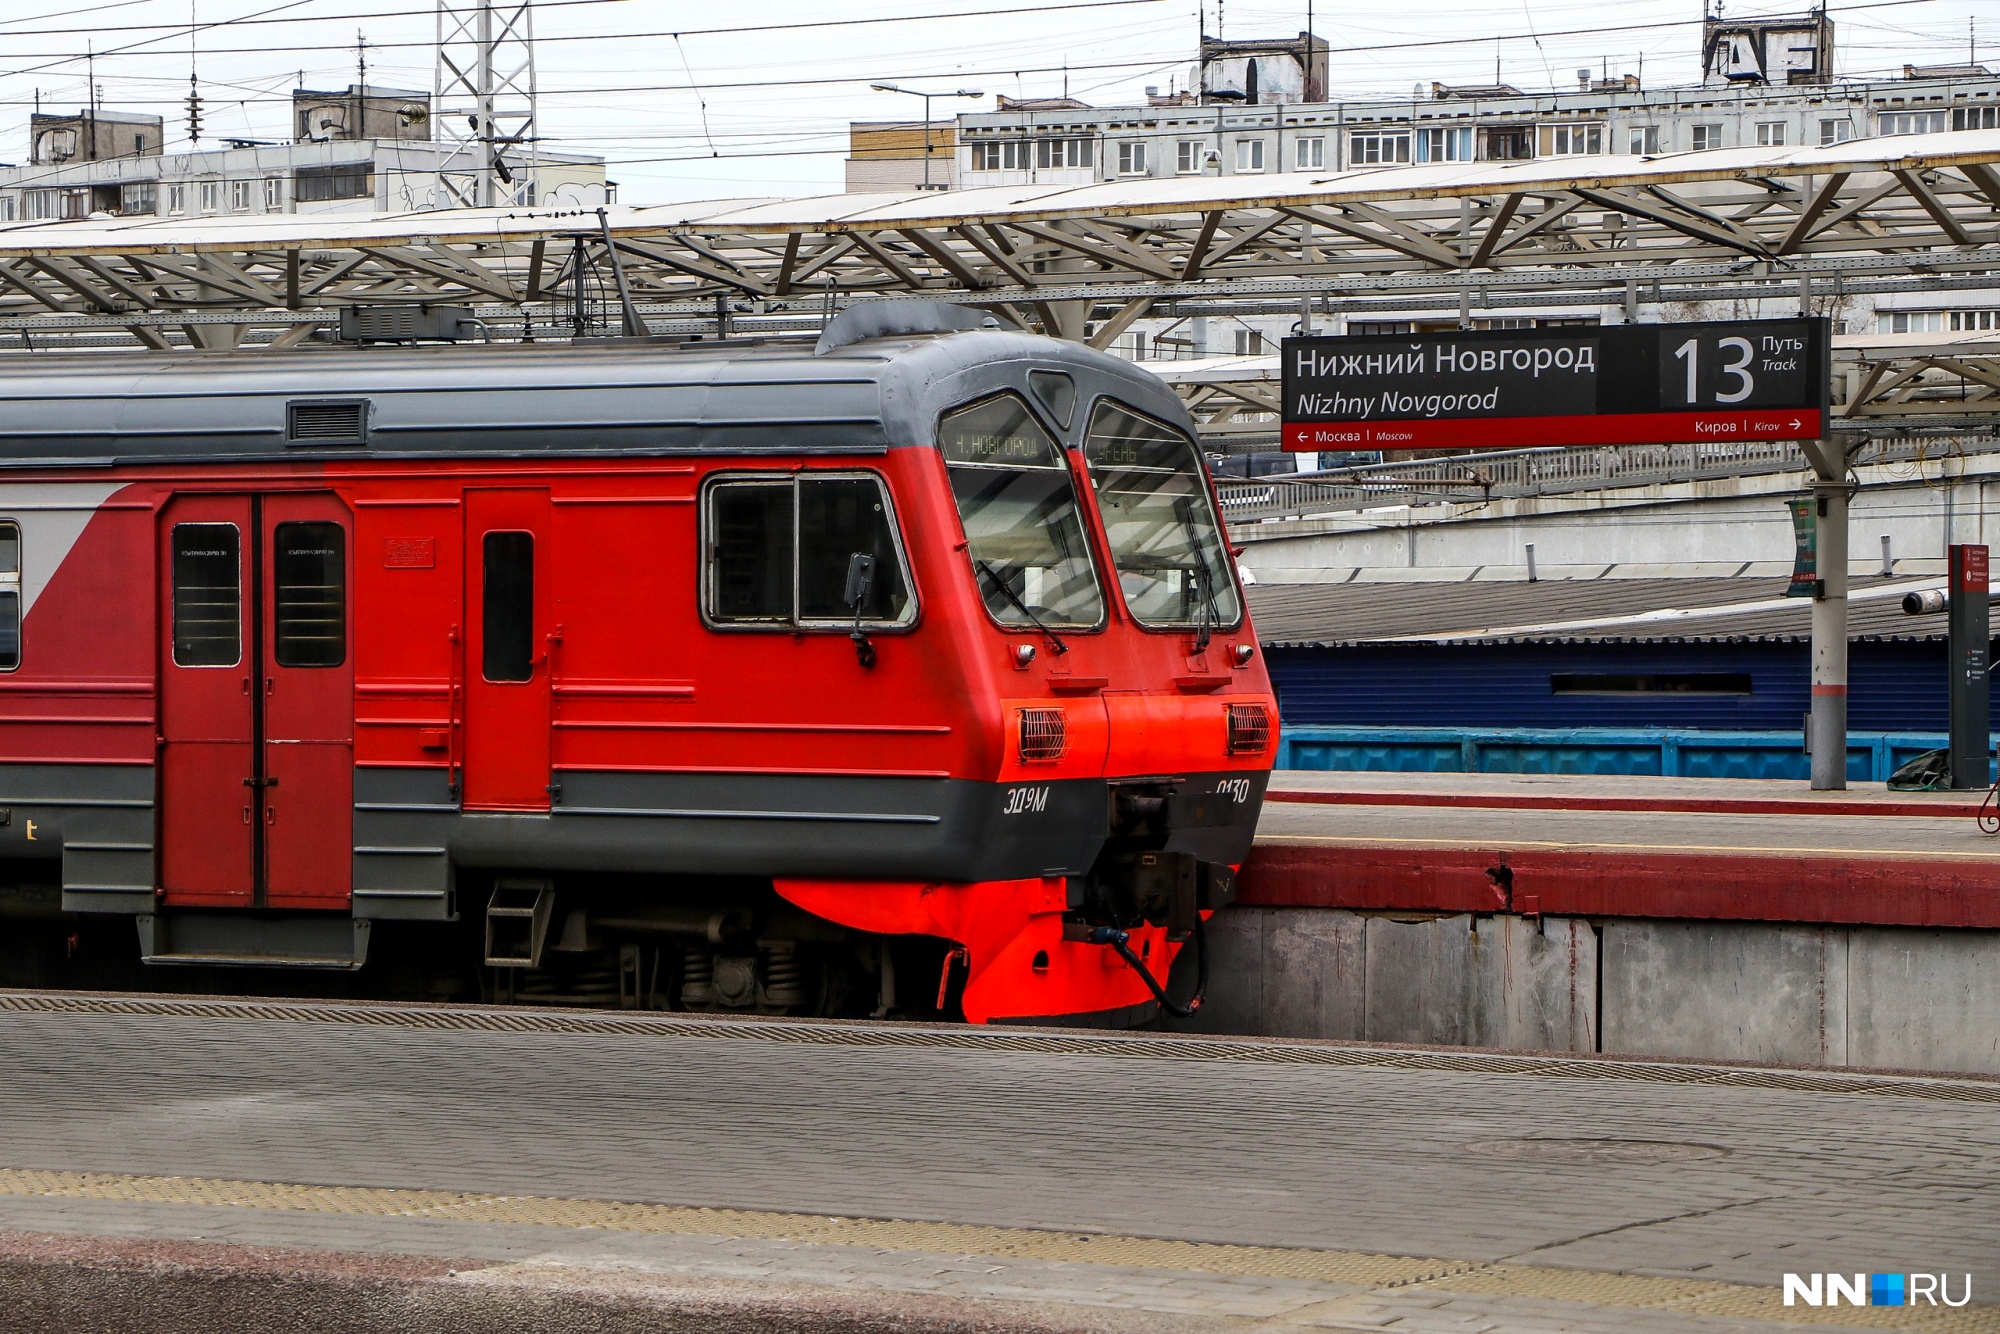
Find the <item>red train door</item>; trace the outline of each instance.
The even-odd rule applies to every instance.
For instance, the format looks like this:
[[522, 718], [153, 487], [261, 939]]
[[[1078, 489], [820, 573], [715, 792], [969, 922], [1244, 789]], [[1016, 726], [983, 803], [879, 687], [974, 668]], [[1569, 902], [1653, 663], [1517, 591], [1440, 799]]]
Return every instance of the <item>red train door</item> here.
[[260, 502], [259, 616], [262, 668], [262, 823], [266, 903], [273, 908], [347, 908], [352, 886], [353, 666], [350, 636], [348, 513], [339, 500], [322, 492], [265, 496]]
[[218, 906], [251, 906], [257, 889], [257, 734], [253, 687], [256, 661], [243, 649], [249, 633], [245, 590], [256, 532], [249, 496], [194, 496], [175, 499], [164, 511], [160, 531], [161, 634], [160, 757], [158, 770], [159, 876], [169, 902]]
[[469, 489], [465, 495], [467, 645], [464, 726], [464, 806], [469, 809], [546, 810], [551, 806], [551, 648], [555, 639], [551, 611], [549, 536], [550, 497], [544, 489]]
[[351, 901], [352, 819], [352, 676], [349, 608], [348, 515], [332, 496], [180, 496], [166, 508], [161, 528], [160, 884], [169, 905], [345, 909]]

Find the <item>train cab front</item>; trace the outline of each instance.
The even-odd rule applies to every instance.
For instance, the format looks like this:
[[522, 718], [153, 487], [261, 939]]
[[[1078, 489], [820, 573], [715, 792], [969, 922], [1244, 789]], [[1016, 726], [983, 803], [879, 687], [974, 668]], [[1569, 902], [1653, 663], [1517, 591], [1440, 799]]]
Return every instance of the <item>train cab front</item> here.
[[[968, 707], [983, 741], [977, 804], [952, 841], [968, 845], [965, 877], [851, 893], [834, 883], [781, 882], [779, 891], [801, 906], [859, 927], [940, 935], [954, 945], [942, 984], [969, 1021], [1127, 1025], [1198, 1007], [1208, 967], [1203, 921], [1234, 898], [1236, 875], [1249, 854], [1275, 750], [1277, 711], [1206, 469], [1172, 394], [1128, 368], [1093, 393], [1089, 375], [1029, 370], [1025, 385], [982, 394], [941, 414], [930, 467], [959, 525], [937, 581], [968, 666]], [[1194, 966], [1170, 977], [1177, 955], [1192, 949]], [[854, 918], [860, 901], [879, 909]]]

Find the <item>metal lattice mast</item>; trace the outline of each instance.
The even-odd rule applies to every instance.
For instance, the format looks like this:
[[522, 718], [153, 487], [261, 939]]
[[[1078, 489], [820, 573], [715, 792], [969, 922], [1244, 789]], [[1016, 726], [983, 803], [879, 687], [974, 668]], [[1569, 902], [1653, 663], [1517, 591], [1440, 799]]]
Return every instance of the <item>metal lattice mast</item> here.
[[446, 150], [438, 167], [437, 207], [529, 206], [535, 203], [538, 129], [531, 0], [437, 0], [437, 57], [434, 90], [435, 115]]

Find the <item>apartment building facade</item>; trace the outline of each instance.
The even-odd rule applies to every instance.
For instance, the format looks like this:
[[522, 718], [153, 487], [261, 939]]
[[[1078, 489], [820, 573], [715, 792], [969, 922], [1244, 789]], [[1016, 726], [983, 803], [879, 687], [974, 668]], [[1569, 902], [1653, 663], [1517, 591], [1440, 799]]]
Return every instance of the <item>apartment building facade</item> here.
[[[452, 146], [433, 138], [428, 92], [354, 85], [342, 92], [294, 91], [294, 140], [283, 144], [220, 137], [214, 147], [166, 153], [161, 117], [88, 109], [71, 116], [36, 115], [31, 125], [31, 162], [0, 168], [0, 224], [83, 219], [94, 215], [198, 218], [266, 213], [350, 213], [419, 211], [441, 207], [438, 173], [452, 165]], [[521, 167], [534, 201], [552, 207], [592, 207], [616, 199], [601, 157], [543, 152]]]

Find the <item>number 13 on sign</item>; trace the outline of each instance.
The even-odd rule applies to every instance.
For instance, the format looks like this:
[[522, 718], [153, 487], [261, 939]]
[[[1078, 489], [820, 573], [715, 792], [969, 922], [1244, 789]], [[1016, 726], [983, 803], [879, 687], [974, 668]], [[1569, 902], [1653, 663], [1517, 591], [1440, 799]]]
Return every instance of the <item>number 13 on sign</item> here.
[[[1737, 385], [1731, 392], [1722, 392], [1719, 386], [1713, 396], [1715, 403], [1730, 404], [1742, 402], [1750, 397], [1755, 387], [1754, 379], [1747, 369], [1754, 357], [1754, 347], [1747, 338], [1731, 336], [1719, 339], [1716, 344], [1718, 354], [1736, 352], [1740, 354], [1735, 360], [1725, 360], [1719, 368], [1721, 375], [1735, 379]], [[1685, 402], [1692, 405], [1698, 402], [1698, 378], [1699, 340], [1691, 337], [1675, 349], [1674, 358], [1685, 362]]]

